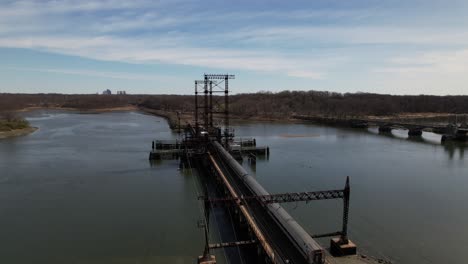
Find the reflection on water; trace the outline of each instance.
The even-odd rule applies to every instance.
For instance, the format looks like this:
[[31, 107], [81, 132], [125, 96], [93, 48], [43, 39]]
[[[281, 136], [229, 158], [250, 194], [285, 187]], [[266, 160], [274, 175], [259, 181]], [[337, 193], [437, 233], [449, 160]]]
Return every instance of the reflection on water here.
[[464, 144], [456, 142], [449, 142], [443, 144], [444, 148], [450, 159], [454, 159], [455, 156], [458, 151], [458, 158], [461, 160], [465, 159], [464, 158], [464, 153], [466, 146], [466, 144]]
[[398, 140], [407, 141], [413, 143], [418, 143], [435, 145], [443, 148], [447, 154], [450, 160], [451, 159], [457, 158], [463, 161], [464, 157], [464, 152], [468, 145], [466, 142], [462, 142], [452, 141], [441, 143], [441, 135], [433, 133], [427, 132], [423, 132], [422, 136], [407, 136], [407, 130], [392, 130], [392, 133], [386, 132], [380, 132], [376, 129], [371, 128], [366, 130], [371, 134], [393, 139]]
[[[164, 119], [136, 113], [77, 114], [48, 111], [28, 113], [28, 121], [41, 128], [32, 135], [0, 141], [0, 263], [191, 263], [203, 251], [203, 232], [196, 227], [200, 217], [196, 176], [193, 171], [181, 168], [177, 160], [148, 162], [148, 154], [153, 139], [175, 139]], [[350, 238], [357, 243], [362, 252], [401, 263], [464, 263], [468, 232], [468, 191], [468, 164], [464, 155], [466, 145], [454, 143], [440, 145], [440, 135], [424, 132], [422, 137], [408, 137], [404, 130], [381, 136], [376, 130], [340, 129], [303, 124], [260, 124], [244, 123], [236, 126], [236, 136], [257, 138], [257, 144], [270, 146], [269, 161], [258, 156], [255, 164], [245, 159], [242, 165], [270, 192], [278, 193], [342, 188], [346, 177], [351, 177]], [[333, 232], [341, 225], [341, 201], [324, 201], [284, 205], [310, 234]], [[213, 242], [220, 242], [215, 232]]]
[[[406, 130], [394, 131], [380, 135], [376, 129], [341, 129], [311, 125], [261, 124], [242, 124], [236, 128], [241, 137], [256, 137], [258, 145], [270, 145], [270, 162], [256, 163], [256, 171], [250, 170], [267, 190], [273, 193], [321, 190], [342, 188], [347, 175], [351, 178], [351, 199], [349, 233], [352, 240], [356, 242], [361, 252], [399, 263], [464, 263], [468, 231], [468, 207], [465, 201], [468, 200], [468, 164], [464, 156], [465, 144], [440, 144], [440, 135], [424, 132], [422, 137], [408, 137]], [[318, 202], [285, 204], [292, 215], [312, 234], [331, 232], [340, 227], [342, 210], [340, 201], [322, 201]], [[282, 134], [319, 135], [321, 137], [294, 137], [286, 138], [277, 136]], [[328, 246], [328, 239], [323, 239], [323, 245]]]
[[203, 250], [203, 233], [196, 228], [199, 213], [193, 176], [179, 173], [177, 161], [170, 161], [153, 168], [148, 162], [148, 152], [154, 139], [175, 139], [163, 118], [133, 113], [77, 114], [52, 111], [39, 111], [27, 114], [32, 125], [41, 128], [32, 135], [0, 141], [0, 263], [28, 264], [35, 263], [61, 264], [68, 263], [191, 263]]

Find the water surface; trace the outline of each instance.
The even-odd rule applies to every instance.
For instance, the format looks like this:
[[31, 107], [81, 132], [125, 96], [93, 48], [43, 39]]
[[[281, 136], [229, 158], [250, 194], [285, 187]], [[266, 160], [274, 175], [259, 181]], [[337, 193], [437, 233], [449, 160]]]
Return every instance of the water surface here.
[[78, 114], [54, 112], [36, 112], [29, 119], [32, 125], [41, 128], [32, 135], [0, 141], [0, 262], [16, 264], [50, 263], [191, 263], [202, 250], [202, 234], [196, 227], [199, 217], [193, 178], [179, 173], [177, 161], [170, 161], [152, 168], [147, 159], [153, 138], [169, 139], [174, 137], [163, 118], [133, 113]]
[[[257, 138], [257, 145], [270, 145], [270, 156], [269, 161], [258, 162], [254, 168], [244, 164], [257, 178], [260, 183], [271, 193], [335, 189], [344, 187], [346, 176], [351, 176], [351, 201], [349, 231], [349, 236], [358, 246], [361, 252], [398, 263], [465, 263], [468, 238], [468, 161], [464, 154], [465, 146], [457, 144], [440, 145], [440, 135], [425, 132], [422, 138], [407, 138], [407, 131], [397, 130], [388, 135], [378, 135], [376, 129], [363, 130], [359, 129], [341, 129], [304, 124], [241, 124], [235, 129], [238, 135]], [[308, 204], [302, 203], [285, 205], [290, 213], [312, 234], [318, 234], [341, 230], [342, 205], [341, 201], [315, 201]], [[328, 240], [323, 240], [323, 245], [328, 245]]]
[[[166, 122], [161, 118], [130, 112], [80, 115], [72, 113], [43, 111], [28, 114], [29, 121], [40, 129], [30, 136], [0, 140], [0, 263], [193, 263], [203, 248], [203, 233], [196, 226], [200, 217], [196, 176], [178, 171], [178, 161], [164, 161], [153, 167], [147, 159], [152, 139], [175, 139], [177, 135], [171, 133]], [[341, 129], [304, 124], [239, 123], [235, 127], [237, 136], [257, 138], [257, 145], [270, 145], [270, 161], [259, 161], [254, 168], [246, 162], [242, 163], [270, 193], [344, 188], [346, 175], [351, 177], [350, 237], [364, 253], [402, 263], [464, 263], [468, 240], [468, 161], [464, 154], [464, 145], [440, 145], [440, 136], [425, 132], [420, 139], [408, 139], [404, 131], [396, 131], [391, 135], [378, 135], [376, 131]], [[318, 201], [285, 205], [289, 212], [312, 234], [340, 231], [342, 206], [341, 201]], [[224, 260], [221, 252], [217, 255], [220, 263]], [[216, 231], [211, 242], [217, 242]]]

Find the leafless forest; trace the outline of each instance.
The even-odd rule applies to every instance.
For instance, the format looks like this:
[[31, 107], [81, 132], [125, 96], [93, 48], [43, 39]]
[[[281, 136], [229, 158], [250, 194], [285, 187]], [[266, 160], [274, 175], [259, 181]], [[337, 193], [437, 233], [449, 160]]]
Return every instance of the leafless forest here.
[[[383, 115], [391, 115], [405, 113], [468, 113], [468, 96], [431, 96], [427, 95], [411, 96], [402, 96], [361, 93], [349, 93], [345, 94], [319, 91], [285, 91], [277, 93], [263, 92], [248, 94], [239, 94], [230, 96], [230, 110], [233, 115], [246, 118], [287, 118], [293, 115], [322, 115], [340, 117], [348, 116]], [[0, 94], [0, 111], [7, 111], [18, 110], [29, 107], [48, 107], [71, 108], [84, 110], [120, 107], [131, 105], [153, 109], [169, 111], [191, 112], [193, 108], [193, 96], [187, 95], [75, 95], [53, 94]]]

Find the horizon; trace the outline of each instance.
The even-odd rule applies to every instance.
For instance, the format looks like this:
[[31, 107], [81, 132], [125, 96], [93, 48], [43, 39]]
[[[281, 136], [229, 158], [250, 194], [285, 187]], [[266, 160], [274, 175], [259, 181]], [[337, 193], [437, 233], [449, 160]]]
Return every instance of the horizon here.
[[386, 95], [417, 95], [456, 96], [468, 95], [468, 91], [465, 87], [468, 82], [468, 17], [468, 3], [460, 0], [446, 1], [399, 1], [386, 2], [363, 0], [350, 2], [334, 1], [297, 1], [293, 4], [276, 1], [237, 2], [201, 1], [158, 1], [138, 0], [130, 2], [118, 0], [50, 1], [23, 0], [0, 3], [0, 75], [1, 80], [0, 93], [45, 94], [95, 94], [107, 89], [114, 91], [123, 90], [132, 95], [190, 95], [193, 89], [193, 81], [203, 73], [226, 72], [237, 75], [232, 85], [233, 94], [290, 91], [324, 91], [342, 93], [368, 93]]
[[[286, 92], [306, 92], [304, 93], [313, 92], [323, 92], [334, 93], [342, 95], [352, 94], [355, 95], [365, 94], [367, 95], [390, 96], [403, 96], [401, 97], [410, 96], [416, 97], [419, 96], [446, 97], [467, 97], [468, 94], [447, 94], [443, 95], [431, 94], [387, 94], [383, 93], [363, 92], [359, 91], [355, 92], [337, 92], [322, 90], [290, 90], [268, 91], [261, 90], [261, 91], [252, 92], [234, 93], [230, 93], [231, 96], [242, 95], [265, 94], [278, 94]], [[74, 96], [87, 95], [98, 95], [109, 96], [101, 91], [102, 92], [89, 93], [67, 93], [45, 92], [30, 93], [10, 92], [0, 92], [0, 95], [70, 95]], [[173, 93], [135, 93], [117, 94], [116, 91], [111, 90], [112, 94], [110, 96], [156, 96], [194, 96], [194, 93], [181, 93], [177, 94]], [[223, 96], [221, 95], [212, 95], [215, 96]]]

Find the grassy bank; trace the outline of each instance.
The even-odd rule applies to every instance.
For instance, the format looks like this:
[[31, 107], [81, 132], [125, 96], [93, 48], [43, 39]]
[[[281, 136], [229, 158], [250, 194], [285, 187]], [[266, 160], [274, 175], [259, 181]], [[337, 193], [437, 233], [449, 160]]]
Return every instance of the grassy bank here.
[[29, 122], [26, 120], [22, 118], [17, 118], [9, 120], [5, 119], [0, 119], [0, 132], [6, 132], [21, 129], [25, 129], [30, 127]]
[[28, 121], [22, 118], [10, 118], [6, 119], [0, 119], [0, 139], [12, 137], [23, 136], [31, 133], [37, 130], [37, 128], [35, 127], [31, 127]]

